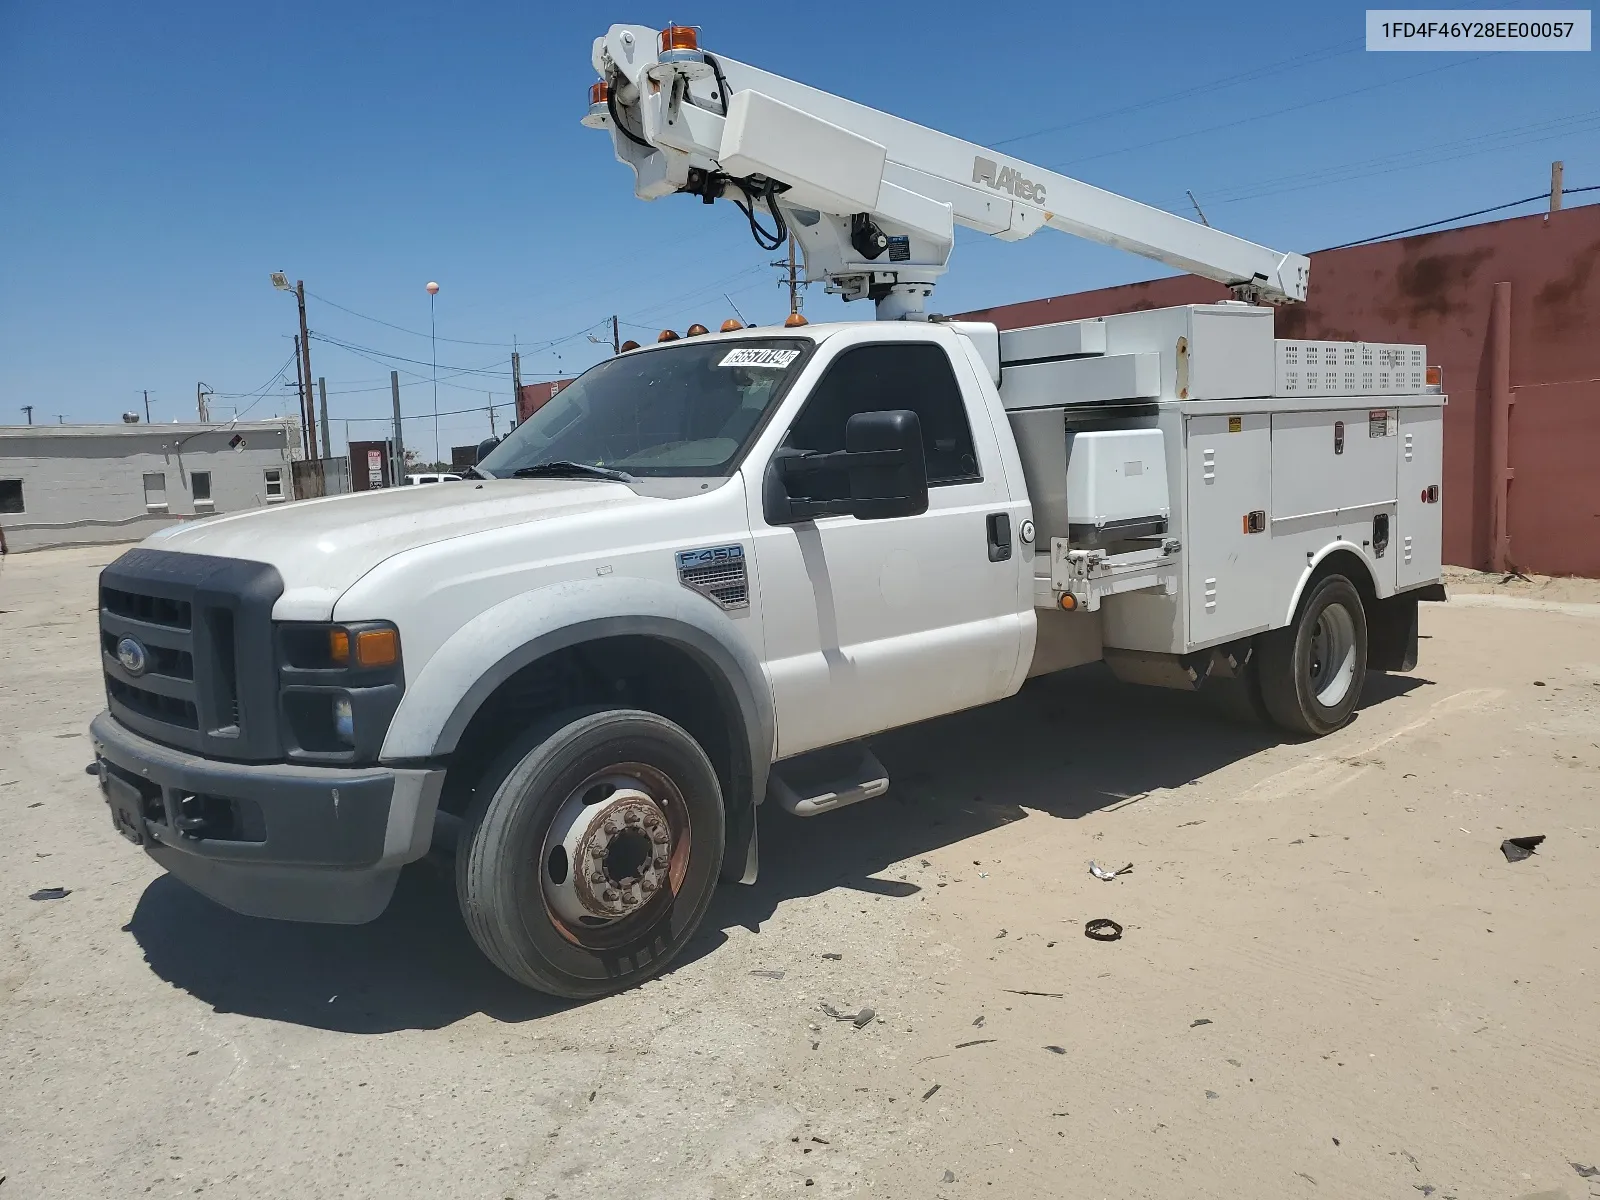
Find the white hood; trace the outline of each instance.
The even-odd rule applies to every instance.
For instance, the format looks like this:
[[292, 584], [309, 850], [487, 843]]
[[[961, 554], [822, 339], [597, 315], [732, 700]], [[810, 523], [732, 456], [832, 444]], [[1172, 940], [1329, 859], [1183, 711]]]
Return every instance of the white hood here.
[[624, 484], [597, 480], [470, 480], [387, 489], [303, 501], [183, 523], [155, 534], [143, 544], [166, 551], [235, 558], [272, 564], [284, 579], [285, 592], [274, 612], [279, 618], [325, 619], [338, 598], [348, 587], [384, 560], [413, 548], [487, 530], [569, 516], [617, 506], [661, 503], [638, 495]]

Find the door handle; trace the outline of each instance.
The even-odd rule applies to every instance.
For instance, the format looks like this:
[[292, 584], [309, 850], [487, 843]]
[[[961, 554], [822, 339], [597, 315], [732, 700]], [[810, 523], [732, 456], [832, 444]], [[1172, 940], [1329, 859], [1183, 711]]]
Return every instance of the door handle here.
[[1009, 513], [990, 513], [986, 519], [986, 526], [989, 561], [996, 562], [1011, 559], [1012, 553], [1011, 524]]

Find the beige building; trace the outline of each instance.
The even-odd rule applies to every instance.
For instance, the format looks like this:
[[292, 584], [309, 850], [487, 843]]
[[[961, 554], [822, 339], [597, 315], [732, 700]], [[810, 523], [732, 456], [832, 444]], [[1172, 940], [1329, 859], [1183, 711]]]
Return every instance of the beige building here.
[[227, 425], [181, 423], [151, 424], [0, 426], [0, 533], [9, 552], [63, 545], [138, 540], [159, 528], [183, 520], [284, 502], [294, 497], [291, 460], [298, 456], [299, 430], [292, 417]]

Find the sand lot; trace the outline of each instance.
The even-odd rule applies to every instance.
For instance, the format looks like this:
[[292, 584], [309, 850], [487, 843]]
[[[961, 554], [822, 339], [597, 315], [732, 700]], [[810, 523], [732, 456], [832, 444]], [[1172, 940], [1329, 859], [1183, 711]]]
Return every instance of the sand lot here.
[[[103, 703], [95, 633], [94, 573], [118, 551], [92, 548], [9, 556], [0, 576], [0, 1099], [0, 1200], [139, 1196], [584, 1198], [883, 1197], [1422, 1197], [1600, 1196], [1600, 1110], [1600, 585], [1454, 577], [1450, 604], [1424, 606], [1419, 670], [1371, 679], [1359, 718], [1332, 738], [1297, 744], [1221, 720], [1200, 697], [1120, 686], [1097, 667], [1034, 683], [1009, 702], [874, 739], [896, 782], [886, 798], [806, 822], [764, 813], [760, 883], [722, 889], [700, 937], [675, 972], [632, 993], [574, 1008], [522, 992], [477, 957], [438, 874], [416, 867], [381, 920], [361, 928], [300, 927], [239, 918], [173, 882], [116, 834], [92, 779], [86, 724]], [[1532, 859], [1508, 864], [1500, 840], [1530, 833], [1549, 837]], [[1119, 942], [1087, 940], [1083, 923], [1104, 916], [1126, 927]], [[820, 1003], [879, 1014], [861, 1030], [823, 1015]], [[1134, 870], [1107, 883], [1090, 876], [1088, 861]], [[72, 889], [64, 900], [28, 899], [51, 885]]]

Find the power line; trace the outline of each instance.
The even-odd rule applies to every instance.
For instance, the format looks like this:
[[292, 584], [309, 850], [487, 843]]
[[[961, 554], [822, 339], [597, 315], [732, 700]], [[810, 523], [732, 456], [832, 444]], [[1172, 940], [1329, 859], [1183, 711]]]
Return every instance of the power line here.
[[[1529, 197], [1418, 225], [1325, 248], [1328, 251], [1358, 246], [1436, 227], [1537, 201], [1548, 200], [1551, 193], [1547, 190]], [[1600, 185], [1593, 185], [1581, 188], [1562, 188], [1560, 195], [1565, 195], [1600, 191]]]
[[[403, 362], [421, 366], [432, 366], [431, 362], [393, 354], [374, 348], [361, 346], [319, 333], [313, 331], [310, 336], [314, 339], [357, 353], [372, 355], [388, 361]], [[494, 370], [498, 363], [483, 367], [466, 367], [441, 365], [444, 370], [452, 372], [457, 376], [467, 374], [509, 377], [509, 370]]]
[[1062, 170], [1075, 165], [1120, 154], [1179, 141], [1298, 111], [1459, 67], [1487, 58], [1488, 54], [1481, 54], [1421, 71], [1357, 88], [1207, 127], [1167, 136], [1142, 143], [1119, 146], [1113, 149], [1046, 166], [1051, 170]]
[[1239, 184], [1207, 195], [1209, 204], [1222, 205], [1308, 188], [1352, 181], [1389, 173], [1428, 166], [1588, 132], [1587, 126], [1600, 119], [1599, 109], [1477, 135], [1418, 149], [1409, 149], [1373, 158]]
[[1246, 71], [1063, 123], [989, 142], [991, 146], [1002, 146], [1171, 103], [1261, 79], [1293, 69], [1353, 52], [1364, 44], [1363, 39], [1353, 39]]

